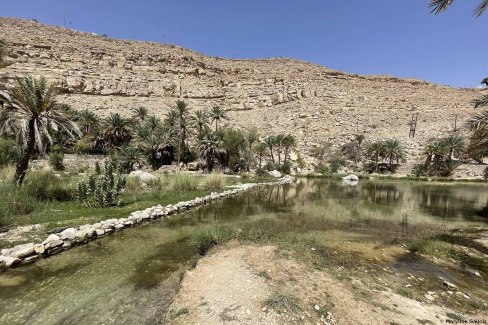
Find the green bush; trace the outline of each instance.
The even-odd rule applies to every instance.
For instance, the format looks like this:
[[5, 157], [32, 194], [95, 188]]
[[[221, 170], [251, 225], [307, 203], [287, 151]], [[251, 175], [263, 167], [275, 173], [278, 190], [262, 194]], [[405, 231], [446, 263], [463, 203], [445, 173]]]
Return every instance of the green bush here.
[[175, 175], [171, 183], [171, 189], [174, 191], [188, 191], [197, 190], [199, 185], [199, 182], [197, 178], [192, 176], [179, 174]]
[[427, 173], [423, 164], [415, 164], [412, 169], [411, 171], [411, 175], [415, 177], [420, 177], [427, 176]]
[[291, 170], [291, 166], [292, 166], [291, 162], [289, 160], [285, 162], [278, 167], [278, 170], [282, 173], [286, 174], [290, 174]]
[[257, 168], [256, 171], [256, 175], [259, 176], [267, 176], [268, 174], [266, 170], [267, 169], [261, 168]]
[[113, 205], [118, 198], [125, 184], [125, 177], [114, 175], [114, 167], [113, 163], [109, 161], [105, 161], [103, 170], [98, 163], [96, 163], [94, 172], [88, 176], [88, 178], [78, 183], [76, 190], [76, 195], [77, 199], [83, 202], [87, 207], [107, 207]]
[[341, 167], [345, 166], [346, 161], [345, 160], [341, 155], [335, 154], [329, 160], [329, 164], [330, 172], [334, 174], [338, 172]]
[[315, 168], [315, 171], [322, 174], [330, 174], [330, 170], [328, 166], [323, 163], [319, 163]]
[[65, 167], [63, 163], [64, 159], [64, 154], [61, 147], [57, 145], [53, 146], [52, 150], [48, 157], [48, 162], [49, 164], [53, 169], [57, 171], [61, 171], [65, 170]]
[[278, 168], [276, 164], [270, 161], [268, 161], [264, 167], [264, 169], [268, 171], [277, 170], [277, 168]]
[[17, 162], [18, 158], [18, 152], [16, 146], [16, 142], [13, 140], [0, 138], [0, 166], [11, 165], [9, 164], [14, 164]]

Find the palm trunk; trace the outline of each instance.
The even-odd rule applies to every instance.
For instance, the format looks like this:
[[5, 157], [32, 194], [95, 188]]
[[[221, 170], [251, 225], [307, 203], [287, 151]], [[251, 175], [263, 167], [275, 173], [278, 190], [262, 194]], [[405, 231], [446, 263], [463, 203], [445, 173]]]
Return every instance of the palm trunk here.
[[379, 165], [378, 167], [379, 161], [379, 155], [377, 154], [375, 158], [375, 167], [376, 165], [375, 170], [375, 172], [378, 173], [378, 169]]
[[272, 147], [269, 147], [272, 160], [273, 163], [275, 163], [275, 161]]
[[261, 169], [262, 163], [262, 154], [259, 154], [259, 169]]
[[24, 180], [28, 167], [31, 156], [34, 150], [35, 138], [35, 133], [34, 126], [35, 120], [31, 119], [28, 123], [28, 128], [27, 145], [22, 152], [18, 163], [16, 167], [14, 178], [14, 182], [17, 186], [21, 186]]

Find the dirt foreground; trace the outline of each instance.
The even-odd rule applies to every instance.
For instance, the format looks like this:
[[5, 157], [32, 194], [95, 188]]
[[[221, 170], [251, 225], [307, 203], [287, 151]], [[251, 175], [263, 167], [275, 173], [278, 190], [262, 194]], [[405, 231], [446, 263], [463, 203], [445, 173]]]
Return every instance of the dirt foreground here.
[[196, 268], [186, 273], [179, 293], [167, 316], [167, 322], [171, 324], [389, 324], [439, 324], [450, 323], [447, 315], [454, 312], [447, 308], [410, 299], [388, 290], [369, 289], [358, 280], [343, 282], [331, 273], [321, 270], [314, 270], [293, 258], [291, 253], [279, 249], [273, 246], [243, 246], [232, 242], [225, 247], [217, 248], [198, 262]]

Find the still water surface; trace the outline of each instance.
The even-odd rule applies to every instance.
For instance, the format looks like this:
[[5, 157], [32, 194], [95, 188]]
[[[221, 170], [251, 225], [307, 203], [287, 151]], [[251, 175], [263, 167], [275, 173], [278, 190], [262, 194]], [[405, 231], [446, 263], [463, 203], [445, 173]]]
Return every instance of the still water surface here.
[[[177, 289], [179, 275], [195, 259], [196, 249], [192, 241], [192, 233], [206, 224], [233, 225], [271, 225], [280, 231], [304, 234], [313, 233], [324, 246], [339, 247], [367, 254], [377, 261], [391, 262], [391, 256], [377, 253], [379, 247], [395, 247], [398, 240], [406, 237], [453, 228], [488, 224], [488, 218], [480, 216], [488, 201], [488, 188], [480, 184], [439, 184], [373, 181], [362, 181], [354, 186], [335, 180], [298, 179], [292, 185], [264, 187], [193, 210], [169, 219], [156, 221], [143, 226], [123, 231], [27, 266], [16, 268], [0, 274], [0, 324], [155, 324], [161, 321]], [[420, 266], [408, 261], [395, 261], [403, 267], [414, 269]]]

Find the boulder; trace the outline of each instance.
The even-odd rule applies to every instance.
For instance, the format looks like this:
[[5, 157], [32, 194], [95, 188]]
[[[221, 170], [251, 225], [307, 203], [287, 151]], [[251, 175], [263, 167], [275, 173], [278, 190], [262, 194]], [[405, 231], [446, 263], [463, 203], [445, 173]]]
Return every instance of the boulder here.
[[10, 267], [13, 265], [20, 263], [20, 259], [15, 257], [7, 256], [0, 255], [0, 264], [3, 264], [5, 268], [6, 267]]
[[34, 254], [34, 245], [33, 243], [30, 243], [26, 244], [18, 245], [12, 248], [4, 249], [1, 250], [1, 254], [3, 255], [12, 257], [17, 258], [23, 258]]
[[44, 245], [40, 244], [35, 244], [34, 247], [33, 247], [36, 254], [41, 255], [45, 253], [45, 249]]
[[342, 180], [351, 181], [359, 181], [359, 177], [357, 175], [351, 174], [342, 178], [344, 179]]
[[77, 229], [73, 228], [68, 228], [64, 230], [59, 234], [60, 239], [63, 240], [74, 240], [76, 236], [77, 232]]
[[149, 173], [142, 171], [138, 170], [130, 173], [129, 176], [135, 177], [139, 179], [142, 183], [146, 184], [152, 181], [154, 181], [158, 179], [157, 177]]
[[52, 249], [56, 247], [62, 246], [64, 242], [62, 241], [58, 235], [53, 234], [49, 235], [47, 239], [41, 243], [44, 245], [45, 249]]
[[271, 171], [269, 171], [268, 174], [273, 177], [278, 178], [280, 178], [282, 175], [279, 171], [275, 170]]

